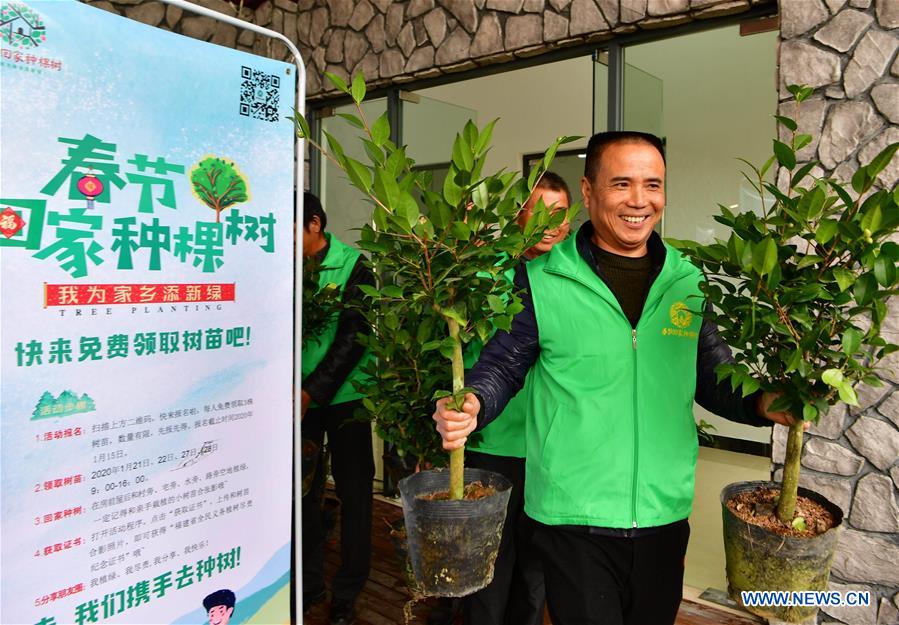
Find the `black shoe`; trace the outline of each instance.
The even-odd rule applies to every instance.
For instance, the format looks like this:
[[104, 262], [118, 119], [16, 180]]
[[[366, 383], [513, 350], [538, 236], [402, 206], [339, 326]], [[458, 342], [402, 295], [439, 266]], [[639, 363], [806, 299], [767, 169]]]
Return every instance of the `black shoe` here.
[[326, 593], [324, 589], [322, 589], [315, 591], [303, 591], [303, 613], [304, 615], [316, 604], [324, 600]]
[[355, 617], [354, 602], [337, 599], [332, 600], [329, 617], [329, 621], [330, 625], [352, 625], [355, 621]]
[[461, 611], [462, 605], [462, 598], [454, 598], [440, 597], [436, 604], [431, 610], [427, 618], [427, 625], [452, 625], [452, 624]]

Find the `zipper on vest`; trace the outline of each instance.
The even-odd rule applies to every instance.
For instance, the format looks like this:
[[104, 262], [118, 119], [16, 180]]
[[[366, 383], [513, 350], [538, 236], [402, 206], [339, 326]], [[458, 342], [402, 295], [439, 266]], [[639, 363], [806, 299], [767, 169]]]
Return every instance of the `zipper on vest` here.
[[634, 358], [633, 366], [634, 412], [634, 447], [632, 497], [632, 527], [637, 528], [636, 512], [637, 490], [638, 466], [638, 430], [637, 389], [637, 332], [634, 327], [632, 330], [633, 352]]

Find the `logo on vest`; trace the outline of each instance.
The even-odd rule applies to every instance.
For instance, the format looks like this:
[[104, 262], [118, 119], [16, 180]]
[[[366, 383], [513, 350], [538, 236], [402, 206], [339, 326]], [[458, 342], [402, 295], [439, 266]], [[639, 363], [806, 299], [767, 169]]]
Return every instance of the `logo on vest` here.
[[674, 327], [667, 327], [662, 329], [663, 336], [677, 336], [685, 338], [697, 338], [698, 332], [686, 330], [691, 324], [693, 319], [693, 314], [688, 308], [684, 302], [677, 301], [669, 308], [670, 321]]

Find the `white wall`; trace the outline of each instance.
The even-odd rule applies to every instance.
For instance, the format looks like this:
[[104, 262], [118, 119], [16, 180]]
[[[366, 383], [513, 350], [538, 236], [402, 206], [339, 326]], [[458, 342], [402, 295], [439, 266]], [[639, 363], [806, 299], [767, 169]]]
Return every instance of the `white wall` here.
[[[585, 147], [592, 130], [592, 61], [588, 56], [519, 70], [511, 71], [456, 83], [422, 90], [415, 93], [475, 110], [480, 126], [496, 118], [501, 118], [494, 129], [493, 147], [486, 164], [486, 172], [492, 172], [504, 168], [511, 171], [520, 171], [523, 154], [543, 151], [560, 135], [581, 135], [586, 138], [565, 147]], [[410, 135], [403, 139], [408, 142], [413, 140]], [[434, 123], [443, 124], [438, 118]]]

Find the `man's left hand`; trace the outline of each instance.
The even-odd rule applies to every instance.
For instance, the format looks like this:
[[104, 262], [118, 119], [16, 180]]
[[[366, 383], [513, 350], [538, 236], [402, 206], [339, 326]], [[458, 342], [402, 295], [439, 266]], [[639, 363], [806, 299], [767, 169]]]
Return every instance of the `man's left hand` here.
[[[756, 409], [758, 415], [775, 423], [789, 427], [795, 424], [797, 420], [790, 412], [784, 411], [769, 411], [770, 405], [782, 394], [764, 391], [758, 399]], [[808, 420], [803, 423], [803, 429], [808, 430], [811, 424]]]

